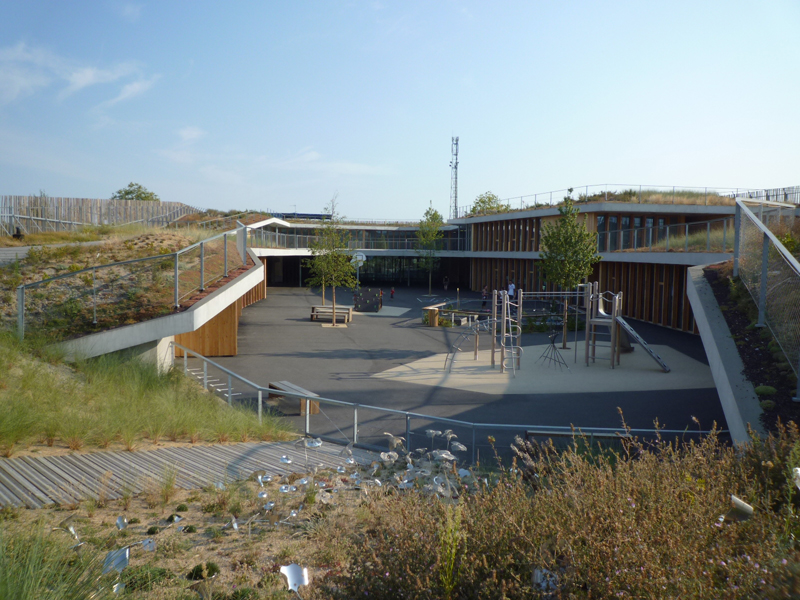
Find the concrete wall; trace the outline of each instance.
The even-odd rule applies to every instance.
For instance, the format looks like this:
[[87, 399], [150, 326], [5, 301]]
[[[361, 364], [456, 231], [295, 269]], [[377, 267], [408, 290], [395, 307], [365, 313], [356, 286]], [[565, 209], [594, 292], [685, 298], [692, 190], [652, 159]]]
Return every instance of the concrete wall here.
[[747, 443], [750, 439], [747, 430], [747, 426], [760, 433], [764, 433], [760, 420], [761, 410], [757, 396], [752, 385], [743, 374], [743, 366], [738, 350], [711, 288], [703, 273], [703, 266], [688, 268], [687, 277], [687, 294], [692, 306], [696, 323], [700, 333], [731, 436], [736, 444]]

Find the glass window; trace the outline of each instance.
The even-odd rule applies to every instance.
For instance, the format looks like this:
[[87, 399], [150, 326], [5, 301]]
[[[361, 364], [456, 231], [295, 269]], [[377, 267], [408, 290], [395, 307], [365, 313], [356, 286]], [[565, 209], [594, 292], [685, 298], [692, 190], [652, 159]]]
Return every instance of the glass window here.
[[621, 219], [621, 227], [622, 249], [626, 249], [631, 247], [631, 233], [630, 228], [631, 218], [628, 216], [623, 216]]
[[606, 236], [605, 232], [606, 224], [604, 215], [597, 215], [598, 248], [599, 253], [605, 251]]
[[618, 220], [618, 216], [610, 216], [608, 219], [609, 243], [608, 246], [610, 251], [615, 251], [619, 249], [619, 237], [618, 230], [619, 232]]

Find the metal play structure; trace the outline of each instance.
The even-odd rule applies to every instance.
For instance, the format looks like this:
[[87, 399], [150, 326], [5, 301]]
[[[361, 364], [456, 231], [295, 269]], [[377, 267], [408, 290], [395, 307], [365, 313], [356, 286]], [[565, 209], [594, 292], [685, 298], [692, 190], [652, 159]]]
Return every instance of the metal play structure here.
[[[500, 366], [501, 372], [514, 374], [520, 369], [523, 350], [521, 339], [523, 328], [548, 335], [550, 343], [537, 359], [548, 366], [570, 369], [562, 354], [568, 342], [572, 344], [575, 365], [578, 361], [579, 326], [582, 320], [585, 329], [584, 344], [584, 355], [586, 367], [599, 360], [608, 360], [612, 369], [620, 363], [620, 354], [633, 351], [630, 340], [634, 339], [651, 358], [656, 361], [665, 373], [671, 369], [622, 316], [623, 293], [600, 292], [598, 282], [579, 285], [575, 290], [564, 292], [526, 292], [518, 290], [514, 298], [501, 289], [492, 293], [492, 308], [484, 319], [477, 313], [453, 344], [445, 359], [444, 370], [450, 371], [457, 355], [472, 341], [473, 360], [477, 361], [481, 334], [489, 336], [491, 368]], [[561, 335], [564, 347], [558, 348], [558, 339]]]

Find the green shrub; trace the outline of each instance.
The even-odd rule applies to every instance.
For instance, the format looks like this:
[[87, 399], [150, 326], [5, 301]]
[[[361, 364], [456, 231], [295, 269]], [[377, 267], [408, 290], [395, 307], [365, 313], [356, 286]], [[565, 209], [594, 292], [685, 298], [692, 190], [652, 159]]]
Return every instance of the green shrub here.
[[182, 503], [183, 504], [179, 504], [176, 508], [176, 512], [184, 512], [188, 511], [188, 507], [187, 505]]
[[187, 575], [187, 579], [192, 580], [198, 580], [210, 578], [219, 573], [220, 569], [216, 563], [210, 561], [204, 564], [200, 563], [194, 566]]
[[755, 393], [760, 396], [771, 396], [777, 393], [777, 389], [771, 386], [762, 385], [755, 388]]
[[121, 580], [125, 585], [125, 591], [149, 591], [155, 585], [173, 578], [174, 574], [169, 569], [146, 564], [134, 567], [129, 567], [122, 572]]
[[759, 403], [761, 408], [766, 411], [772, 410], [775, 408], [776, 404], [774, 401], [770, 400], [764, 400]]
[[159, 533], [160, 531], [159, 527], [155, 526], [152, 526], [147, 529], [147, 535], [155, 535]]
[[183, 531], [186, 533], [195, 533], [198, 531], [197, 530], [196, 526], [192, 525], [189, 525], [185, 527]]

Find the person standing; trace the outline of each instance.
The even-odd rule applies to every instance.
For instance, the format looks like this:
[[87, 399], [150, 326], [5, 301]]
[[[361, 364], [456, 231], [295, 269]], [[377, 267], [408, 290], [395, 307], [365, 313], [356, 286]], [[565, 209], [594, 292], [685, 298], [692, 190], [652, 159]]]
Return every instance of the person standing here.
[[513, 279], [510, 279], [508, 285], [508, 294], [510, 298], [510, 299], [514, 299], [515, 295], [516, 288]]
[[489, 287], [487, 283], [482, 289], [482, 303], [481, 307], [483, 310], [486, 306], [489, 294]]
[[446, 275], [443, 280], [443, 285], [444, 291], [447, 291], [448, 289], [449, 283], [449, 279]]

